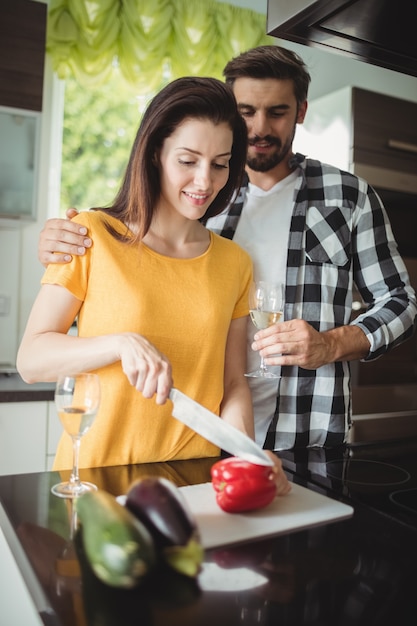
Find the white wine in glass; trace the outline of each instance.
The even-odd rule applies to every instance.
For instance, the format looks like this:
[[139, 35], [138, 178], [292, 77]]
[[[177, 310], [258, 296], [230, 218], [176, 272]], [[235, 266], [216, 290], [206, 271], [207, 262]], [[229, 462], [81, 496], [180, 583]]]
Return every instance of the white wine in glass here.
[[52, 487], [52, 493], [60, 497], [69, 498], [77, 497], [88, 491], [97, 490], [96, 486], [91, 483], [80, 481], [78, 469], [80, 442], [83, 435], [91, 428], [100, 404], [100, 381], [97, 374], [81, 373], [73, 376], [63, 376], [58, 379], [55, 390], [55, 403], [60, 420], [67, 434], [71, 437], [73, 445], [73, 467], [69, 481], [60, 483]]
[[[257, 281], [252, 284], [249, 294], [249, 302], [250, 316], [253, 323], [258, 330], [264, 329], [274, 324], [278, 323], [283, 320], [284, 298], [284, 287], [282, 283], [276, 283], [265, 281]], [[280, 377], [268, 369], [264, 362], [262, 355], [260, 365], [257, 370], [245, 374], [245, 376], [255, 378], [266, 378], [275, 379]]]

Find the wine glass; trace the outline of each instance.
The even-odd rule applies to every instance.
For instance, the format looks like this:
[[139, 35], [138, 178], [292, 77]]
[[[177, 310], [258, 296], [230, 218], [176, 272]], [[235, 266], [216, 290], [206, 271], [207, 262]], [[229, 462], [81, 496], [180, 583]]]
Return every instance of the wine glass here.
[[[258, 330], [266, 328], [283, 320], [284, 296], [284, 287], [282, 283], [277, 283], [265, 281], [257, 281], [252, 284], [249, 293], [249, 302], [250, 316], [253, 323]], [[268, 369], [264, 362], [262, 355], [261, 362], [258, 369], [244, 375], [253, 378], [264, 378], [275, 379], [280, 377]]]
[[100, 382], [98, 374], [86, 373], [81, 373], [73, 376], [62, 376], [57, 381], [55, 391], [55, 402], [60, 420], [65, 430], [71, 437], [73, 445], [73, 467], [69, 481], [60, 483], [52, 487], [52, 493], [62, 498], [73, 498], [79, 496], [88, 491], [93, 491], [98, 488], [91, 483], [80, 481], [78, 469], [80, 442], [82, 436], [89, 430], [93, 423], [100, 404]]

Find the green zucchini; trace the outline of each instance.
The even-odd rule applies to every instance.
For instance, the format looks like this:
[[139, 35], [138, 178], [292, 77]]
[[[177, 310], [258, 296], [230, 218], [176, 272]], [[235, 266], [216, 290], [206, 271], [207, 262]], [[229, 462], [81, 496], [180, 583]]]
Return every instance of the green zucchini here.
[[156, 562], [156, 554], [153, 540], [149, 532], [139, 520], [123, 506], [119, 504], [113, 496], [102, 490], [84, 494], [77, 499], [76, 508], [82, 528], [82, 536], [85, 552], [92, 569], [97, 577], [103, 582], [110, 586], [128, 589], [134, 587], [142, 581], [154, 567]]
[[[138, 626], [138, 614], [140, 614], [140, 626], [150, 626], [153, 622], [150, 611], [149, 588], [148, 579], [132, 589], [117, 588], [109, 586], [97, 578], [92, 569], [85, 552], [82, 535], [81, 525], [75, 534], [74, 543], [81, 571], [81, 590], [84, 618], [83, 622], [80, 615], [78, 623], [90, 626]], [[152, 573], [149, 577], [149, 582], [153, 578]]]

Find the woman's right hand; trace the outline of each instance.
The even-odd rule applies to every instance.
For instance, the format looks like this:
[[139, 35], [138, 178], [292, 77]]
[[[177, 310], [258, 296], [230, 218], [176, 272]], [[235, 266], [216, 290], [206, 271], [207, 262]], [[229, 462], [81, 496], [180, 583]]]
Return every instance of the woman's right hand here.
[[171, 365], [168, 359], [152, 344], [144, 337], [135, 333], [123, 333], [120, 337], [120, 345], [119, 349], [122, 368], [130, 383], [133, 386], [146, 398], [152, 398], [156, 393], [156, 404], [164, 404], [168, 398], [169, 393], [173, 384]]

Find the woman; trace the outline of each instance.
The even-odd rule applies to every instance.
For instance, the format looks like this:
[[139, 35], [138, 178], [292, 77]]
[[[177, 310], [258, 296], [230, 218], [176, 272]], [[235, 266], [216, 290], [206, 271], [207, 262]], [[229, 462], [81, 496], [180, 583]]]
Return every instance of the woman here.
[[[234, 243], [210, 233], [200, 221], [223, 210], [240, 182], [246, 155], [246, 131], [230, 89], [221, 82], [210, 78], [183, 78], [170, 83], [151, 101], [136, 135], [124, 179], [113, 206], [82, 212], [76, 219], [91, 231], [95, 244], [84, 257], [74, 258], [71, 264], [48, 266], [18, 353], [18, 370], [26, 382], [53, 381], [61, 374], [95, 370], [101, 377], [102, 403], [92, 430], [83, 438], [80, 455], [80, 468], [216, 456], [219, 450], [171, 416], [172, 404], [166, 401], [172, 384], [252, 437], [253, 421], [250, 395], [244, 375], [248, 289], [252, 274], [250, 257]], [[59, 444], [54, 469], [72, 468], [71, 438], [64, 434]], [[66, 333], [78, 315], [78, 337]]]

